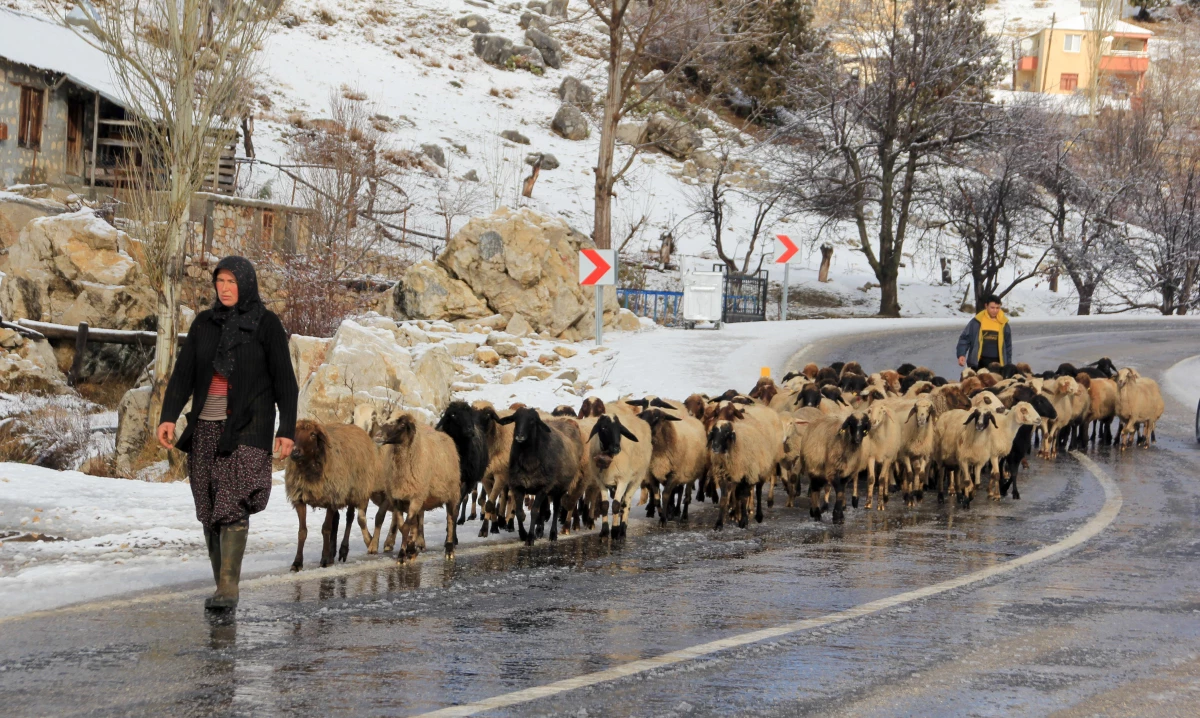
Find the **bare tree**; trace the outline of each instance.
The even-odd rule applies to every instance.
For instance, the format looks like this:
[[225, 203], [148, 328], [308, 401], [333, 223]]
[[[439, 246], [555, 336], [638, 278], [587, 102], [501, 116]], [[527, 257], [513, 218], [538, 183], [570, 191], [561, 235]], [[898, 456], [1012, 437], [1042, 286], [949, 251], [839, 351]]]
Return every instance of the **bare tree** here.
[[[91, 16], [79, 36], [110, 56], [112, 72], [136, 123], [136, 136], [143, 150], [144, 162], [133, 175], [129, 189], [132, 229], [144, 243], [148, 275], [158, 295], [153, 398], [148, 417], [156, 425], [168, 377], [173, 370], [177, 346], [178, 313], [191, 198], [215, 171], [222, 144], [237, 134], [235, 129], [248, 104], [258, 53], [279, 4], [220, 0], [108, 0], [102, 16]], [[149, 442], [155, 433], [150, 425]]]
[[[1029, 141], [1029, 135], [1037, 130], [1036, 122], [1024, 122], [1031, 113], [1018, 108], [1009, 115], [1007, 127], [993, 136], [991, 146], [978, 152], [965, 167], [943, 171], [942, 193], [937, 202], [946, 218], [945, 224], [962, 239], [954, 246], [957, 259], [965, 265], [971, 277], [975, 306], [982, 306], [985, 297], [994, 294], [1003, 298], [1022, 283], [1038, 275], [1043, 261], [1051, 251], [1051, 244], [1038, 234], [1039, 217], [1035, 201], [1036, 185], [1027, 177], [1036, 159], [1036, 144]], [[1030, 251], [1037, 253], [1036, 259], [1023, 270], [1014, 267], [1021, 255]], [[1040, 247], [1035, 247], [1034, 240], [1043, 239]]]
[[1101, 95], [1106, 89], [1102, 69], [1104, 58], [1111, 50], [1113, 28], [1120, 19], [1125, 0], [1092, 0], [1092, 6], [1086, 11], [1087, 43], [1087, 56], [1090, 75], [1090, 79], [1087, 91], [1089, 103], [1089, 111], [1094, 116], [1098, 110]]
[[[702, 0], [587, 0], [589, 16], [603, 24], [608, 31], [607, 78], [600, 132], [600, 144], [595, 175], [593, 240], [599, 248], [610, 248], [612, 240], [612, 200], [615, 186], [630, 169], [641, 146], [634, 146], [618, 166], [616, 160], [617, 126], [625, 116], [641, 107], [669, 82], [680, 76], [686, 69], [728, 50], [733, 43], [748, 40], [749, 36], [733, 35], [733, 20], [746, 14], [756, 3], [752, 0], [728, 0], [719, 3]], [[651, 70], [661, 70], [650, 82], [646, 82]]]
[[845, 42], [854, 48], [849, 57], [827, 57], [801, 82], [794, 83], [794, 104], [802, 115], [783, 131], [794, 152], [788, 179], [799, 206], [852, 222], [857, 231], [860, 251], [865, 255], [881, 287], [880, 315], [899, 316], [898, 275], [913, 215], [939, 191], [931, 170], [953, 164], [956, 154], [983, 138], [999, 121], [999, 112], [989, 101], [988, 90], [1000, 73], [1000, 57], [995, 39], [988, 34], [980, 16], [983, 0], [873, 0], [845, 31]]
[[479, 182], [455, 179], [453, 175], [453, 164], [448, 162], [443, 176], [436, 180], [435, 213], [443, 222], [444, 241], [448, 243], [451, 238], [454, 224], [459, 218], [472, 215], [484, 206], [484, 192]]

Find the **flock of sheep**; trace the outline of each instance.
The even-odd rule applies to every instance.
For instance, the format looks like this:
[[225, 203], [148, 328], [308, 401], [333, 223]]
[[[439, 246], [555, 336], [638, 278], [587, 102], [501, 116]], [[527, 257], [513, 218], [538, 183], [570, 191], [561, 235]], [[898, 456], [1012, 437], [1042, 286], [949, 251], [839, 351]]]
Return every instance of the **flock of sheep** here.
[[[601, 522], [600, 536], [624, 537], [637, 491], [650, 516], [685, 522], [692, 499], [717, 503], [716, 530], [728, 519], [746, 528], [751, 514], [761, 523], [763, 490], [771, 507], [777, 482], [783, 486], [792, 507], [807, 476], [809, 512], [816, 521], [831, 505], [833, 522], [843, 522], [847, 487], [857, 509], [860, 483], [865, 486], [866, 508], [884, 510], [894, 484], [908, 507], [922, 500], [925, 490], [936, 491], [939, 504], [951, 495], [964, 510], [986, 478], [989, 499], [1020, 498], [1016, 478], [1040, 438], [1040, 456], [1053, 459], [1059, 450], [1113, 442], [1112, 420], [1119, 420], [1118, 446], [1150, 445], [1165, 405], [1156, 382], [1105, 358], [1079, 369], [1067, 363], [1039, 375], [1023, 364], [965, 371], [958, 382], [950, 382], [912, 364], [867, 375], [857, 362], [811, 365], [776, 382], [764, 376], [747, 395], [731, 390], [717, 397], [694, 394], [682, 402], [658, 397], [627, 398], [613, 403], [587, 398], [578, 411], [565, 405], [548, 414], [516, 403], [503, 412], [486, 403], [452, 402], [435, 428], [404, 414], [371, 435], [356, 426], [300, 421], [285, 473], [287, 495], [299, 515], [299, 544], [292, 570], [302, 567], [307, 507], [326, 508], [321, 566], [334, 562], [340, 510], [346, 508], [346, 527], [336, 559], [346, 560], [352, 518], [355, 514], [369, 553], [376, 553], [383, 521], [394, 516], [383, 551], [390, 552], [401, 532], [400, 562], [424, 550], [424, 512], [439, 507], [447, 509], [445, 555], [453, 558], [458, 526], [482, 513], [481, 537], [515, 527], [528, 545], [549, 530], [549, 539]], [[378, 505], [373, 531], [366, 521], [370, 502]]]

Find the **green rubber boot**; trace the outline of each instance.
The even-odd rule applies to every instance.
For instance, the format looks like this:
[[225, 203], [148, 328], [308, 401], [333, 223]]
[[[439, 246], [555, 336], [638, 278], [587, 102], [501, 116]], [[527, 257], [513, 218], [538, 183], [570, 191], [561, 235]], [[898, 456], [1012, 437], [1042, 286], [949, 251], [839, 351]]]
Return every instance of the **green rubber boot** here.
[[248, 521], [244, 521], [220, 527], [220, 544], [221, 562], [216, 593], [205, 602], [206, 609], [219, 611], [232, 610], [237, 606], [239, 597], [239, 586], [241, 567], [248, 534]]
[[209, 558], [213, 571], [214, 583], [219, 583], [221, 562], [220, 539], [220, 533], [219, 529], [204, 529], [204, 536]]

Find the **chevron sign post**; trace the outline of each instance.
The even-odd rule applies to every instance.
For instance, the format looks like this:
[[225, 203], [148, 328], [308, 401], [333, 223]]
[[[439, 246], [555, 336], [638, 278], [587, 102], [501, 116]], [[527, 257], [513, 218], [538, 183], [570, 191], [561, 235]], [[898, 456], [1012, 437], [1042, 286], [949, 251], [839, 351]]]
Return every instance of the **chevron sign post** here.
[[789, 279], [790, 262], [798, 252], [798, 245], [785, 234], [777, 234], [775, 238], [775, 264], [784, 264], [784, 277], [781, 296], [781, 320], [786, 321], [788, 313]]
[[581, 249], [579, 256], [579, 281], [582, 286], [593, 286], [595, 290], [595, 338], [597, 347], [603, 344], [603, 287], [616, 285], [616, 254], [614, 249]]

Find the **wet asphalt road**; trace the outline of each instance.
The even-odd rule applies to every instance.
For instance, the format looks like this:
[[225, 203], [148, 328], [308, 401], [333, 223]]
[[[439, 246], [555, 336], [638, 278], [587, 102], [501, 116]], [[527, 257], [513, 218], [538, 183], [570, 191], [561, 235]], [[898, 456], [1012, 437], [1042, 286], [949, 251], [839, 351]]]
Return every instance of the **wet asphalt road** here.
[[[396, 566], [384, 559], [352, 566], [334, 577], [321, 570], [251, 585], [234, 620], [206, 619], [197, 596], [170, 597], [0, 622], [0, 714], [7, 716], [410, 715], [541, 685], [732, 635], [837, 611], [994, 565], [1060, 540], [1097, 513], [1105, 500], [1100, 485], [1076, 460], [1064, 455], [1053, 465], [1037, 459], [1022, 477], [1022, 501], [978, 499], [967, 512], [926, 499], [915, 511], [893, 502], [884, 513], [849, 509], [845, 526], [812, 523], [805, 508], [768, 508], [764, 524], [713, 533], [711, 504], [694, 504], [690, 526], [661, 528], [643, 518], [621, 544], [589, 534], [529, 548], [510, 544], [465, 551], [450, 565], [432, 549], [414, 565]], [[1169, 398], [1156, 449], [1118, 456], [1104, 448], [1091, 454], [1118, 483], [1125, 502], [1112, 527], [1073, 552], [989, 581], [812, 632], [796, 634], [489, 713], [493, 715], [685, 716], [714, 715], [1196, 715], [1200, 710], [1200, 457], [1191, 435], [1192, 410]], [[1172, 364], [1200, 351], [1200, 323], [1016, 326], [1016, 356], [1038, 367], [1107, 356], [1157, 378]], [[909, 361], [951, 373], [954, 331], [912, 331], [807, 347], [793, 362], [857, 358], [869, 370]]]

